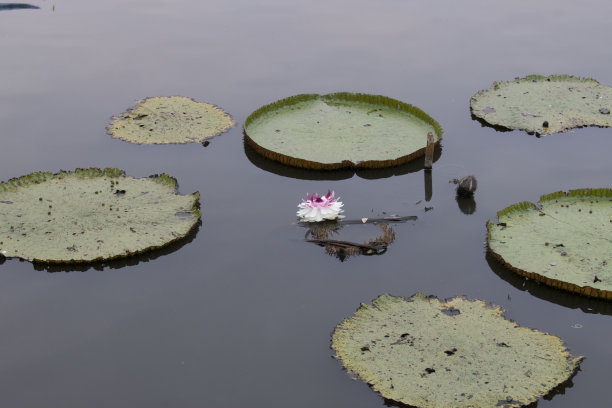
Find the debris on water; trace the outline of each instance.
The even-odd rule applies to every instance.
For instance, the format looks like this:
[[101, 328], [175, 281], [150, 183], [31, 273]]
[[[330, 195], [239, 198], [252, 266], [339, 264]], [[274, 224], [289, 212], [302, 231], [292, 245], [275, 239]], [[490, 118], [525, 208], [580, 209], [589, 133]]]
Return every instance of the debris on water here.
[[610, 114], [610, 110], [606, 108], [600, 108], [599, 111], [602, 114]]

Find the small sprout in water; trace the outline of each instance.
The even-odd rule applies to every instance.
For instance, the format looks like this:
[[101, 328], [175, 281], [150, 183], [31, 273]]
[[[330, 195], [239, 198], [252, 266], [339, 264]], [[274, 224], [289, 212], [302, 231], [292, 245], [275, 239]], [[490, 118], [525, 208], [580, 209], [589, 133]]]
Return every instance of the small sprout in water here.
[[453, 179], [453, 181], [457, 186], [457, 195], [461, 197], [472, 197], [477, 188], [477, 181], [474, 175], [470, 175], [459, 179]]
[[328, 190], [327, 196], [319, 196], [317, 192], [311, 196], [307, 192], [307, 198], [298, 205], [297, 215], [302, 222], [317, 222], [325, 220], [336, 220], [344, 216], [341, 216], [343, 203], [336, 198], [331, 190]]

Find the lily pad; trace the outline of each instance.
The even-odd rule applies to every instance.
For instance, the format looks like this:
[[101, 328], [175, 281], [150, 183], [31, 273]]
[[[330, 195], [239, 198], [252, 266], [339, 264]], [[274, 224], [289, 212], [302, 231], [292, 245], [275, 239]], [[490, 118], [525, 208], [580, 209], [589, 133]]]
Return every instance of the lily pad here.
[[382, 96], [353, 93], [334, 93], [325, 95], [305, 94], [290, 97], [262, 107], [251, 114], [245, 122], [245, 141], [259, 154], [287, 165], [311, 169], [330, 170], [342, 168], [380, 168], [402, 164], [424, 155], [428, 131], [434, 133], [438, 145], [442, 136], [442, 129], [438, 123], [419, 108], [397, 100]]
[[366, 382], [385, 398], [399, 403], [422, 408], [499, 407], [519, 407], [533, 402], [570, 378], [576, 371], [583, 357], [572, 357], [558, 337], [521, 326], [504, 318], [501, 308], [480, 301], [458, 297], [444, 301], [418, 294], [408, 299], [386, 295], [379, 297], [370, 305], [362, 304], [353, 316], [337, 326], [332, 334], [332, 347], [348, 371]]
[[198, 208], [199, 193], [180, 195], [176, 193], [177, 181], [165, 174], [138, 179], [126, 176], [124, 171], [108, 168], [103, 170], [97, 169], [78, 169], [73, 172], [37, 172], [0, 183], [0, 250], [5, 251], [4, 256], [45, 263], [62, 263], [103, 261], [128, 256], [162, 247], [185, 237], [198, 224], [201, 214]]
[[108, 131], [112, 136], [129, 142], [141, 144], [162, 144], [200, 142], [224, 132], [236, 124], [227, 113], [215, 106], [204, 102], [197, 102], [190, 98], [179, 96], [159, 97], [148, 98], [137, 103], [135, 107], [118, 116], [114, 117]]
[[517, 203], [498, 212], [498, 224], [488, 221], [488, 248], [495, 258], [512, 270], [521, 275], [553, 287], [566, 290], [588, 296], [612, 300], [612, 189], [579, 189], [545, 195], [540, 198], [539, 206], [529, 202]]
[[492, 88], [480, 91], [471, 98], [471, 110], [473, 115], [492, 126], [508, 129], [517, 129], [541, 135], [563, 132], [576, 127], [593, 126], [607, 127], [612, 126], [612, 117], [608, 114], [612, 106], [612, 87], [602, 85], [594, 79], [562, 75], [552, 75], [547, 77], [539, 75], [531, 75], [510, 81], [495, 82]]

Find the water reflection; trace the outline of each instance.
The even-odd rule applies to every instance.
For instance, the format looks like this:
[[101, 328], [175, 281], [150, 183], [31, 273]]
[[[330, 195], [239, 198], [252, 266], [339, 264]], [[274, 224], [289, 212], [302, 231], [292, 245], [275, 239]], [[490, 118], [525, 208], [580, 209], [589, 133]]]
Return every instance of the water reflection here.
[[[424, 170], [424, 160], [422, 157], [405, 164], [397, 166], [379, 169], [351, 169], [329, 170], [314, 170], [306, 169], [285, 165], [262, 156], [246, 143], [243, 138], [243, 143], [245, 154], [249, 161], [257, 167], [268, 172], [281, 176], [305, 180], [340, 180], [352, 178], [355, 175], [365, 179], [379, 179], [408, 174]], [[442, 144], [437, 144], [434, 153], [434, 163], [440, 158], [442, 153]]]
[[522, 291], [526, 291], [540, 299], [572, 309], [579, 309], [586, 313], [608, 315], [612, 315], [612, 303], [600, 299], [592, 298], [553, 288], [521, 276], [506, 268], [500, 263], [489, 253], [486, 254], [486, 261], [495, 274], [516, 288]]
[[424, 175], [425, 197], [425, 201], [428, 202], [431, 200], [433, 194], [432, 175], [432, 170], [430, 169], [424, 169]]
[[0, 3], [0, 11], [5, 10], [26, 9], [40, 9], [40, 7], [33, 5], [22, 3]]
[[476, 212], [476, 203], [473, 196], [471, 197], [462, 197], [458, 195], [457, 194], [456, 199], [457, 203], [461, 212], [467, 215], [470, 215]]
[[[342, 262], [351, 256], [362, 255], [372, 256], [386, 253], [388, 246], [395, 240], [395, 231], [388, 224], [392, 222], [406, 222], [410, 220], [417, 220], [416, 216], [397, 217], [392, 216], [376, 219], [347, 220], [339, 221], [331, 221], [312, 223], [303, 223], [297, 224], [308, 229], [305, 234], [305, 241], [324, 247], [326, 253], [337, 258]], [[335, 235], [338, 235], [341, 229], [347, 225], [365, 225], [367, 224], [378, 226], [382, 231], [382, 235], [371, 238], [362, 243], [331, 238]]]
[[134, 266], [140, 263], [145, 263], [158, 258], [162, 256], [170, 254], [177, 251], [194, 240], [202, 224], [200, 219], [197, 224], [192, 229], [184, 238], [158, 249], [127, 257], [114, 260], [106, 261], [83, 263], [63, 263], [53, 264], [34, 262], [33, 265], [34, 269], [38, 271], [46, 271], [50, 273], [61, 272], [85, 272], [91, 269], [98, 271], [102, 271], [106, 268], [113, 269], [119, 269], [128, 266]]

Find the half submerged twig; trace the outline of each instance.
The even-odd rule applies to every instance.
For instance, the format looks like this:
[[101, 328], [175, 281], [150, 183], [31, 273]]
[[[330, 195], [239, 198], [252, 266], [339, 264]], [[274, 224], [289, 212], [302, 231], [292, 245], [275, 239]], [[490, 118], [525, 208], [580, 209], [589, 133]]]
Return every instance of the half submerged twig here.
[[307, 239], [306, 242], [311, 242], [317, 244], [321, 246], [325, 246], [332, 245], [339, 248], [345, 248], [350, 249], [354, 248], [361, 251], [365, 251], [369, 254], [379, 253], [381, 251], [385, 251], [387, 247], [387, 244], [379, 245], [376, 246], [374, 245], [363, 244], [346, 241], [339, 240], [325, 239]]
[[[417, 220], [419, 218], [416, 216], [387, 216], [383, 217], [373, 218], [349, 219], [349, 220], [342, 219], [331, 221], [324, 221], [325, 224], [341, 226], [343, 225], [362, 224], [394, 223], [395, 222], [400, 223], [404, 222]], [[308, 227], [313, 227], [312, 223], [306, 222], [298, 222], [297, 225]]]
[[424, 168], [426, 169], [430, 169], [432, 168], [433, 160], [434, 153], [435, 143], [434, 137], [432, 132], [428, 132], [427, 137], [427, 142], [425, 152]]

